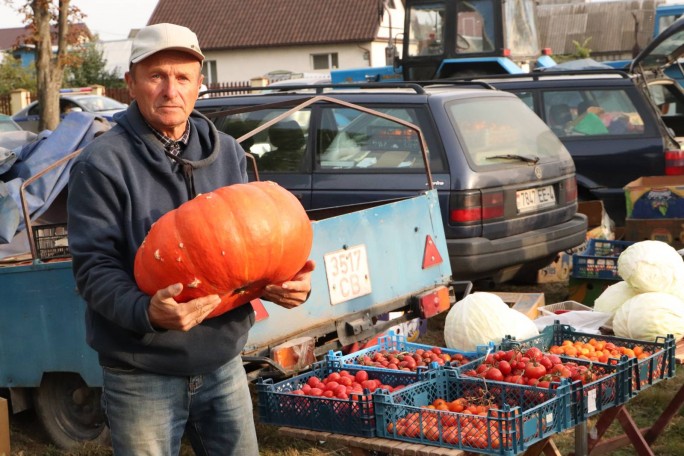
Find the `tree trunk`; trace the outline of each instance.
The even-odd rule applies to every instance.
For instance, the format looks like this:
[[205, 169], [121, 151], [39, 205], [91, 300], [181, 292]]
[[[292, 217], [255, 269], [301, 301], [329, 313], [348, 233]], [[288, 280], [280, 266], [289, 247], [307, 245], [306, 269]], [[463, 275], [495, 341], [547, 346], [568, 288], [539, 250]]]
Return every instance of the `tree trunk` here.
[[59, 92], [62, 82], [64, 70], [63, 56], [66, 52], [65, 39], [67, 28], [67, 15], [69, 0], [59, 0], [59, 16], [58, 39], [59, 45], [57, 55], [53, 57], [50, 5], [50, 0], [32, 0], [31, 4], [34, 14], [34, 21], [36, 45], [35, 50], [38, 100], [40, 108], [39, 130], [54, 130], [60, 122], [60, 101]]

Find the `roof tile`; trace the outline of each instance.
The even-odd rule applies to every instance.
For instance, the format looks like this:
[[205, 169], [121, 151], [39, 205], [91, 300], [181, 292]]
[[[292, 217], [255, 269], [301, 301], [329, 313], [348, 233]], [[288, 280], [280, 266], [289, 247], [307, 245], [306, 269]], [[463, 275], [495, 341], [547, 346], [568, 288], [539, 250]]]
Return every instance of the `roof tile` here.
[[159, 0], [147, 24], [170, 22], [185, 26], [197, 33], [202, 51], [259, 47], [374, 41], [381, 21], [382, 1], [375, 0], [194, 0], [191, 8], [186, 0]]

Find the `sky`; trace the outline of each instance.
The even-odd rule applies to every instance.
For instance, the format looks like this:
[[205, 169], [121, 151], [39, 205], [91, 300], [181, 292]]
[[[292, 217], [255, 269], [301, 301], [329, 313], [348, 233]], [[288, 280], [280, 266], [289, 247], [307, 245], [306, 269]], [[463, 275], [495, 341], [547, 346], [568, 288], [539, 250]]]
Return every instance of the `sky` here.
[[[83, 20], [93, 34], [99, 34], [101, 40], [106, 41], [126, 39], [130, 29], [144, 27], [157, 4], [157, 0], [71, 0], [71, 4], [77, 7], [87, 16]], [[22, 16], [16, 13], [13, 8], [8, 7], [5, 0], [0, 0], [0, 28], [23, 27]], [[10, 0], [16, 5], [22, 5], [26, 0]]]

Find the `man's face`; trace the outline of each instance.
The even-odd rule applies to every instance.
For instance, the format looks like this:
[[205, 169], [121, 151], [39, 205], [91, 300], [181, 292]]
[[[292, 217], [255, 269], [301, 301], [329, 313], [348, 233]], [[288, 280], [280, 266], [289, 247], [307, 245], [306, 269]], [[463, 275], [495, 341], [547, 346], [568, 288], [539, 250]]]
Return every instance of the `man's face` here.
[[203, 79], [201, 72], [201, 66], [197, 59], [186, 53], [177, 51], [160, 51], [132, 66], [131, 71], [126, 73], [125, 77], [131, 97], [136, 100], [143, 116], [150, 125], [165, 135], [173, 139], [179, 139], [185, 130], [186, 122], [195, 105]]

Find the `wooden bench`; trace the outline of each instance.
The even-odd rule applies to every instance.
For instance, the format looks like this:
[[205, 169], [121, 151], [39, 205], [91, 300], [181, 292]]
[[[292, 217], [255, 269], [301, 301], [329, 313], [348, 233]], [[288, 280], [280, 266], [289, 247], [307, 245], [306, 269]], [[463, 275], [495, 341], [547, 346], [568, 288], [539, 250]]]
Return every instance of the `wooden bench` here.
[[[383, 438], [360, 437], [348, 435], [286, 427], [281, 427], [278, 432], [285, 436], [304, 440], [333, 443], [348, 446], [351, 456], [367, 456], [375, 452], [391, 455], [414, 456], [467, 456], [475, 453], [466, 452], [461, 450], [429, 445], [418, 444]], [[525, 452], [523, 456], [562, 456], [551, 439], [547, 438], [533, 445]]]

